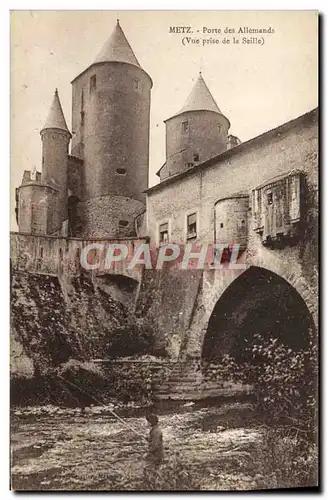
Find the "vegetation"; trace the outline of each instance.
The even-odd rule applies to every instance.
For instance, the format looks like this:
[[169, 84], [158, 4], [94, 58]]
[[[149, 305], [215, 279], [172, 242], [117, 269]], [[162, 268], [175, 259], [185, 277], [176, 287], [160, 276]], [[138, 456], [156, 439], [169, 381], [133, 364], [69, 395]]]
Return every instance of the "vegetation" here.
[[262, 473], [257, 475], [256, 480], [256, 488], [261, 489], [313, 487], [318, 485], [318, 453], [316, 444], [293, 432], [291, 428], [284, 427], [282, 428], [269, 428], [265, 431], [262, 444], [257, 451], [254, 465]]
[[108, 356], [112, 358], [118, 358], [127, 356], [140, 355], [151, 352], [152, 346], [154, 342], [152, 329], [140, 322], [135, 324], [133, 323], [123, 325], [116, 328], [112, 331], [108, 340], [107, 349]]
[[257, 397], [256, 412], [266, 416], [268, 424], [279, 424], [283, 423], [291, 427], [294, 431], [314, 439], [315, 435], [313, 432], [315, 428], [317, 414], [316, 410], [317, 392], [317, 345], [312, 337], [309, 341], [308, 348], [296, 352], [271, 337], [267, 341], [256, 334], [251, 346], [245, 349], [244, 362], [237, 364], [231, 356], [224, 356], [221, 361], [218, 375], [225, 379], [232, 379], [253, 385]]
[[317, 444], [317, 377], [318, 355], [316, 338], [310, 333], [308, 347], [296, 352], [274, 338], [265, 339], [259, 335], [255, 335], [253, 345], [245, 348], [242, 363], [237, 364], [231, 356], [224, 356], [221, 361], [217, 376], [227, 380], [231, 379], [253, 385], [256, 397], [255, 408], [256, 414], [261, 416], [263, 423], [263, 443], [254, 456], [254, 467], [261, 471], [257, 481], [257, 488], [283, 488], [313, 486], [317, 484], [318, 451]]

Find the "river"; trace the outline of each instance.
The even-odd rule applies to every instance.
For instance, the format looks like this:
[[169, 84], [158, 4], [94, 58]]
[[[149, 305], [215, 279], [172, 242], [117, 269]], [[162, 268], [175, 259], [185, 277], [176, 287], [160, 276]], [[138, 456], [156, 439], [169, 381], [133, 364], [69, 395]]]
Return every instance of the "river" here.
[[[106, 407], [90, 407], [83, 413], [78, 409], [70, 409], [48, 406], [19, 408], [12, 410], [11, 423], [11, 467], [12, 489], [25, 491], [48, 490], [120, 491], [142, 489], [144, 458], [147, 447], [146, 440], [134, 433], [131, 427], [144, 437], [149, 433], [142, 409], [132, 412], [132, 416], [123, 417], [124, 422], [114, 419]], [[178, 459], [183, 474], [192, 475], [192, 483], [202, 490], [252, 489], [256, 487], [259, 473], [253, 459], [261, 442], [263, 430], [249, 404], [232, 402], [204, 407], [193, 405], [169, 409], [159, 413], [165, 448], [165, 458], [166, 464]], [[163, 489], [175, 489], [171, 482]]]

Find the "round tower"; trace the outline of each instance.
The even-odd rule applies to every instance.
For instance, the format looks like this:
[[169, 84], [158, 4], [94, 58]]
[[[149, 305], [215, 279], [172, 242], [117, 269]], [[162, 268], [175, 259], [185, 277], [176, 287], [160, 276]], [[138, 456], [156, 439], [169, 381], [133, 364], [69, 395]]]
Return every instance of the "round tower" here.
[[73, 80], [73, 102], [72, 125], [73, 131], [72, 154], [83, 160], [84, 185], [82, 205], [85, 236], [104, 237], [133, 236], [135, 232], [135, 218], [145, 210], [145, 196], [143, 192], [148, 186], [149, 150], [150, 93], [152, 86], [152, 81], [148, 74], [141, 68], [118, 22], [115, 30], [100, 52], [93, 64]]
[[42, 183], [51, 187], [51, 196], [48, 201], [48, 216], [47, 233], [49, 234], [61, 231], [63, 222], [67, 220], [67, 170], [69, 146], [71, 135], [67, 126], [59, 98], [57, 89], [56, 89], [51, 107], [45, 124], [40, 132], [42, 143]]
[[222, 114], [208, 88], [200, 72], [199, 76], [189, 96], [182, 109], [176, 114], [165, 121], [166, 127], [166, 167], [163, 171], [164, 177], [176, 174], [210, 158], [227, 150], [228, 134], [230, 123], [228, 119]]

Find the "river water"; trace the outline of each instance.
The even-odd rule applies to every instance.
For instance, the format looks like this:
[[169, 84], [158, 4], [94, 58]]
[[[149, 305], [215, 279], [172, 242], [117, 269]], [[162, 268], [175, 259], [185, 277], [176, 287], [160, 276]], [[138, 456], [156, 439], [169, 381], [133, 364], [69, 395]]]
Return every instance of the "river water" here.
[[[135, 412], [134, 416], [124, 417], [124, 422], [114, 419], [106, 407], [89, 407], [84, 414], [78, 409], [67, 409], [48, 406], [40, 407], [17, 408], [11, 412], [11, 472], [12, 488], [16, 490], [113, 490], [118, 491], [140, 489], [143, 480], [147, 442], [142, 436], [146, 437], [149, 431], [141, 410]], [[159, 416], [165, 448], [165, 460], [170, 461], [178, 453], [182, 468], [192, 474], [201, 490], [251, 489], [256, 487], [257, 472], [252, 457], [261, 444], [263, 428], [249, 405], [235, 402], [206, 407], [186, 406], [164, 411]], [[131, 427], [139, 434], [134, 433]]]

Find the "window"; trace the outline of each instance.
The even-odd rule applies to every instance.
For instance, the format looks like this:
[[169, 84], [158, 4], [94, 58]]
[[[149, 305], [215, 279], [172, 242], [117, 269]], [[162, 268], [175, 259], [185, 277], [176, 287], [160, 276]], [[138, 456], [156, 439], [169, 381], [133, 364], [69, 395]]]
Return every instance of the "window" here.
[[81, 111], [81, 126], [85, 125], [84, 124], [84, 120], [85, 112], [83, 111]]
[[95, 89], [96, 91], [96, 75], [92, 75], [94, 76], [91, 76], [90, 81], [90, 92], [94, 91]]
[[63, 251], [61, 247], [59, 250], [59, 259], [62, 260], [63, 256]]
[[182, 132], [184, 133], [188, 132], [189, 128], [189, 126], [188, 119], [187, 121], [183, 121], [182, 124]]
[[126, 170], [123, 168], [117, 168], [116, 171], [116, 173], [120, 175], [124, 175], [126, 174]]
[[168, 229], [168, 223], [164, 223], [159, 225], [159, 242], [162, 243], [167, 243], [169, 238]]
[[193, 156], [193, 160], [195, 161], [199, 161], [199, 154], [198, 153], [194, 153]]
[[222, 128], [220, 124], [218, 126], [218, 133], [221, 134], [221, 132]]
[[122, 227], [127, 227], [129, 223], [128, 221], [124, 220], [119, 220], [119, 226]]
[[268, 192], [270, 193], [267, 193], [267, 203], [268, 205], [272, 205], [273, 203], [273, 196], [272, 192]]
[[40, 257], [42, 260], [43, 256], [43, 247], [40, 247]]
[[221, 229], [222, 227], [223, 229], [224, 225], [221, 221], [220, 226]]
[[197, 218], [196, 213], [194, 213], [187, 216], [187, 239], [189, 239], [197, 237]]
[[135, 89], [139, 89], [139, 79], [137, 78], [133, 78], [133, 84]]

